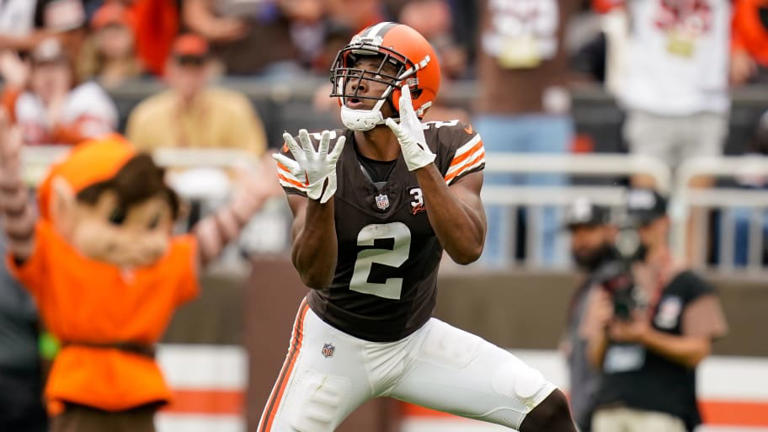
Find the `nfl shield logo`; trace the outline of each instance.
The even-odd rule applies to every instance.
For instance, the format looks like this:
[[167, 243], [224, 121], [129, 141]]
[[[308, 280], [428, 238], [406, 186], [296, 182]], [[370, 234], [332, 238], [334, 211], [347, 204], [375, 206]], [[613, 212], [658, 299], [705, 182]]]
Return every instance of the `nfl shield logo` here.
[[378, 209], [383, 211], [387, 209], [390, 205], [389, 201], [388, 196], [383, 194], [380, 194], [375, 196], [376, 205]]
[[334, 353], [335, 349], [334, 345], [329, 343], [323, 345], [322, 351], [322, 355], [326, 358], [332, 357]]

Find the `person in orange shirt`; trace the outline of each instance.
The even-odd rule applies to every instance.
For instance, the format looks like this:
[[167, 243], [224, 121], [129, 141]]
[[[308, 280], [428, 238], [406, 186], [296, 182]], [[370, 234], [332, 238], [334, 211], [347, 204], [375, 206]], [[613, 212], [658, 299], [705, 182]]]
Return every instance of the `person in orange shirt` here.
[[154, 348], [177, 307], [198, 294], [198, 268], [214, 259], [227, 243], [237, 237], [240, 230], [266, 199], [280, 191], [278, 184], [268, 178], [275, 174], [264, 171], [234, 197], [231, 203], [197, 224], [192, 233], [175, 236], [170, 233], [179, 209], [178, 196], [163, 182], [163, 170], [156, 166], [149, 155], [138, 153], [129, 142], [119, 135], [111, 135], [83, 143], [75, 147], [64, 161], [54, 166], [38, 190], [39, 218], [29, 204], [20, 174], [20, 135], [10, 130], [5, 116], [0, 116], [0, 210], [4, 216], [4, 228], [9, 241], [7, 266], [35, 298], [45, 325], [62, 342], [62, 348], [52, 366], [45, 391], [53, 432], [126, 431], [137, 432], [154, 431], [153, 420], [155, 411], [170, 400], [171, 393], [154, 358]]
[[756, 80], [764, 82], [768, 79], [768, 0], [734, 0], [733, 12], [731, 51], [731, 80], [735, 85]]

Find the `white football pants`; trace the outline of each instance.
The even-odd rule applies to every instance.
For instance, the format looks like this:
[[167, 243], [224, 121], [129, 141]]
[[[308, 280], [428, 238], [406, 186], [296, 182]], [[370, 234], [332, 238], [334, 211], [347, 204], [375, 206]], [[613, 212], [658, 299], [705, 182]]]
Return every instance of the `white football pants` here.
[[347, 334], [322, 321], [308, 306], [305, 299], [301, 306], [294, 326], [288, 355], [262, 415], [258, 432], [331, 432], [356, 408], [372, 398], [386, 396], [461, 416], [499, 424], [518, 429], [525, 416], [556, 388], [537, 371], [529, 367], [510, 353], [478, 337], [433, 318], [417, 331], [402, 340], [383, 343], [366, 341]]

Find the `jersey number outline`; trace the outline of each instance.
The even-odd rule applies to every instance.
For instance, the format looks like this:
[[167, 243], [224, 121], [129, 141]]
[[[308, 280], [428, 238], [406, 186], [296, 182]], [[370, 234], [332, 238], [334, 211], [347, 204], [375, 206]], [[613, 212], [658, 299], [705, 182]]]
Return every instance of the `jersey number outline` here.
[[401, 222], [394, 222], [385, 224], [369, 224], [362, 228], [358, 235], [357, 246], [373, 246], [376, 239], [394, 239], [393, 249], [364, 249], [358, 253], [349, 287], [349, 290], [393, 300], [399, 300], [402, 292], [403, 278], [388, 278], [382, 283], [376, 283], [368, 282], [368, 278], [372, 269], [372, 265], [375, 263], [398, 268], [406, 262], [410, 255], [411, 233], [407, 225]]

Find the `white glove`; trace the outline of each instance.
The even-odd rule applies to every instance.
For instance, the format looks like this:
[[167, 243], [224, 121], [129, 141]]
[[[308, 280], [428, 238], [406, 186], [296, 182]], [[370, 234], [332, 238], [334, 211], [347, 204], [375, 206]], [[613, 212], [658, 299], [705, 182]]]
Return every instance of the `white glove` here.
[[345, 137], [341, 136], [337, 139], [334, 149], [329, 153], [330, 132], [326, 130], [322, 132], [321, 138], [318, 149], [314, 150], [308, 131], [302, 128], [299, 132], [300, 147], [289, 133], [284, 133], [283, 137], [295, 160], [289, 158], [281, 154], [273, 154], [274, 158], [289, 169], [292, 175], [299, 179], [305, 179], [307, 195], [311, 200], [318, 200], [324, 204], [333, 196], [337, 188], [336, 171], [336, 163], [344, 147]]
[[385, 123], [395, 134], [401, 146], [403, 156], [409, 171], [414, 171], [432, 163], [436, 157], [427, 146], [422, 123], [413, 109], [411, 95], [408, 85], [403, 85], [399, 102], [399, 109], [400, 121], [399, 125], [391, 118], [386, 119]]

